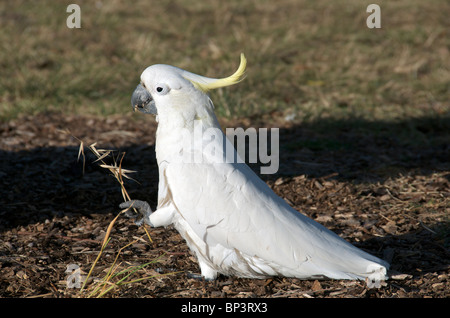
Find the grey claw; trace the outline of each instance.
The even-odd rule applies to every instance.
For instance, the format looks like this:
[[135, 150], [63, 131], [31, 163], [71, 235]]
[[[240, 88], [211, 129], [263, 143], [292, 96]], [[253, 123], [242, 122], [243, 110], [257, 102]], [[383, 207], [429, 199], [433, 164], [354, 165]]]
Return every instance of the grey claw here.
[[[144, 223], [149, 224], [147, 225], [153, 226], [151, 223], [149, 218], [152, 213], [151, 207], [150, 206], [146, 201], [136, 200], [132, 200], [130, 201], [124, 202], [119, 205], [121, 209], [130, 209], [125, 212], [126, 216], [130, 218], [135, 219], [135, 225], [140, 226]], [[139, 212], [137, 214], [134, 209], [135, 209]], [[141, 216], [140, 220], [138, 217]]]
[[189, 278], [194, 279], [200, 281], [205, 281], [207, 282], [215, 280], [213, 279], [208, 279], [203, 276], [200, 274], [198, 274], [189, 272], [185, 275]]

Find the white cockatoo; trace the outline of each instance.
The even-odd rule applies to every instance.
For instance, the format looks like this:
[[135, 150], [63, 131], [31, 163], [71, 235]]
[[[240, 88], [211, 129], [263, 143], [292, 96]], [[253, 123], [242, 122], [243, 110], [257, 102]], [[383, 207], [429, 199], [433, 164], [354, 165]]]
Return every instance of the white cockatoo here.
[[[173, 66], [158, 64], [147, 67], [141, 75], [141, 82], [132, 95], [132, 107], [146, 113], [155, 114], [158, 123], [155, 148], [159, 171], [158, 205], [154, 213], [147, 202], [135, 200], [122, 203], [121, 208], [135, 208], [142, 217], [138, 224], [145, 223], [153, 227], [173, 225], [185, 240], [198, 261], [202, 277], [206, 280], [214, 280], [219, 274], [250, 278], [263, 278], [271, 276], [283, 276], [304, 279], [356, 279], [378, 281], [387, 279], [388, 263], [357, 248], [323, 226], [290, 207], [287, 202], [275, 194], [247, 165], [236, 160], [221, 160], [226, 156], [223, 150], [230, 143], [221, 129], [214, 113], [214, 105], [207, 94], [209, 90], [235, 84], [242, 80], [246, 66], [246, 58], [241, 54], [240, 66], [233, 75], [220, 79], [204, 77]], [[199, 126], [203, 132], [213, 128], [215, 132], [214, 138], [208, 135], [191, 140]]]

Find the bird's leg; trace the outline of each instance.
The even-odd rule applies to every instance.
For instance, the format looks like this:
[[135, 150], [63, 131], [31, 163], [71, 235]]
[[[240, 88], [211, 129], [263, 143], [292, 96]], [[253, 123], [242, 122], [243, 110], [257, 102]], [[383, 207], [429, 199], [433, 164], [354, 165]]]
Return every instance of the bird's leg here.
[[216, 280], [213, 278], [207, 278], [202, 275], [203, 274], [192, 273], [188, 272], [190, 273], [187, 273], [187, 277], [191, 279], [194, 279], [200, 281], [204, 281], [208, 282]]
[[[146, 201], [136, 200], [132, 200], [130, 201], [124, 202], [120, 204], [120, 208], [123, 209], [128, 209], [125, 213], [127, 217], [134, 219], [136, 219], [135, 222], [136, 225], [140, 226], [144, 223], [153, 227], [153, 226], [150, 220], [150, 217], [153, 212], [150, 206]], [[137, 210], [138, 212], [139, 213], [135, 213], [134, 209], [133, 208]]]
[[191, 278], [198, 280], [210, 281], [214, 281], [217, 278], [218, 272], [210, 266], [205, 262], [199, 259], [199, 267], [200, 265], [201, 274], [192, 273], [188, 273], [186, 277]]
[[192, 279], [194, 279], [198, 281], [202, 281], [205, 280], [203, 276], [201, 274], [188, 272], [189, 273], [186, 273], [187, 278]]

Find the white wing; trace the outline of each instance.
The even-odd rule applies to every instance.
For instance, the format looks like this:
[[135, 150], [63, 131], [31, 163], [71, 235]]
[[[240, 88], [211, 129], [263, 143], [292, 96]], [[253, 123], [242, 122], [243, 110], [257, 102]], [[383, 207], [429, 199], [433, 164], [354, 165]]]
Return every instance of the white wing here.
[[375, 257], [355, 247], [321, 225], [290, 207], [283, 199], [278, 196], [245, 164], [233, 163], [212, 163], [207, 156], [202, 163], [173, 163], [166, 166], [165, 172], [166, 180], [171, 192], [173, 202], [179, 212], [196, 233], [201, 238], [211, 247], [218, 245], [237, 250], [244, 255], [261, 259], [278, 270], [280, 274], [302, 278], [318, 277], [322, 276], [332, 278], [363, 278], [373, 269], [385, 270], [386, 263]]

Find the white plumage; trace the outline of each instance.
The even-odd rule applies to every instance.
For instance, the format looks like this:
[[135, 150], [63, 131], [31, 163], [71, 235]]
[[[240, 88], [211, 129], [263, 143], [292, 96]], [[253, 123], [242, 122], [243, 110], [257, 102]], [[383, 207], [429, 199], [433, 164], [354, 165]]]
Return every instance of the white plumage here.
[[[220, 274], [254, 278], [261, 278], [277, 275], [306, 279], [319, 278], [384, 280], [389, 265], [384, 261], [355, 247], [321, 225], [292, 208], [278, 196], [245, 164], [218, 160], [225, 156], [222, 152], [230, 143], [222, 132], [214, 113], [214, 107], [206, 93], [208, 89], [232, 85], [241, 79], [245, 69], [246, 61], [242, 54], [240, 67], [236, 73], [226, 79], [210, 79], [168, 65], [155, 65], [147, 68], [141, 76], [141, 85], [136, 89], [132, 99], [133, 107], [147, 113], [157, 113], [158, 127], [156, 137], [156, 152], [160, 176], [158, 196], [158, 206], [155, 212], [143, 207], [142, 201], [131, 201], [120, 206], [127, 207], [133, 205], [141, 209], [147, 223], [153, 226], [166, 226], [172, 223], [183, 237], [198, 260], [202, 276], [206, 279], [214, 279]], [[219, 137], [211, 141], [209, 137], [203, 137], [202, 142], [194, 142], [185, 136], [192, 136], [197, 124], [204, 131], [212, 128], [219, 132]], [[215, 146], [216, 152], [205, 151], [205, 145]], [[200, 162], [185, 158], [203, 158]]]

